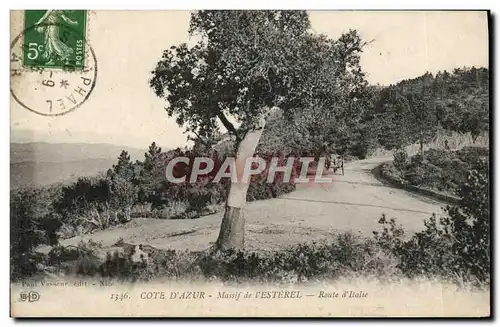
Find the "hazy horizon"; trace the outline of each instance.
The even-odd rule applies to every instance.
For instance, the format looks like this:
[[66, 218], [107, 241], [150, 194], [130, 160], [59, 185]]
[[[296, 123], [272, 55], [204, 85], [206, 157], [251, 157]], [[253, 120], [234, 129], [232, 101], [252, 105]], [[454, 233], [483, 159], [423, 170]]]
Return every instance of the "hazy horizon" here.
[[[95, 134], [94, 137], [89, 137], [90, 133], [84, 137], [80, 134], [79, 138], [73, 138], [73, 137], [60, 140], [59, 137], [53, 134], [48, 136], [40, 135], [33, 136], [29, 137], [25, 134], [32, 134], [32, 131], [23, 129], [11, 129], [10, 138], [10, 144], [23, 144], [36, 143], [59, 144], [78, 144], [101, 145], [105, 145], [120, 146], [129, 148], [133, 148], [146, 151], [151, 143], [150, 143], [143, 147], [118, 143], [115, 143], [109, 140], [105, 139], [103, 140], [98, 138], [102, 135]], [[169, 150], [173, 147], [166, 146], [154, 141], [163, 150]]]
[[[187, 32], [190, 16], [188, 11], [89, 11], [87, 37], [96, 54], [99, 70], [96, 86], [88, 101], [74, 112], [58, 117], [47, 117], [36, 115], [21, 107], [11, 99], [11, 143], [15, 138], [24, 139], [23, 143], [36, 142], [59, 143], [103, 143], [145, 149], [154, 141], [162, 147], [173, 148], [186, 145], [186, 136], [173, 118], [169, 118], [164, 110], [165, 102], [155, 96], [148, 83], [150, 75], [163, 51], [173, 45], [191, 41]], [[439, 71], [471, 66], [488, 68], [488, 31], [487, 12], [469, 11], [442, 12], [438, 11], [411, 12], [399, 11], [311, 11], [310, 16], [313, 31], [336, 38], [350, 29], [357, 29], [364, 40], [373, 42], [366, 47], [361, 57], [361, 65], [370, 84], [390, 85], [405, 79], [417, 77], [428, 71], [434, 74]], [[19, 12], [11, 11], [11, 35], [16, 36], [22, 27]]]

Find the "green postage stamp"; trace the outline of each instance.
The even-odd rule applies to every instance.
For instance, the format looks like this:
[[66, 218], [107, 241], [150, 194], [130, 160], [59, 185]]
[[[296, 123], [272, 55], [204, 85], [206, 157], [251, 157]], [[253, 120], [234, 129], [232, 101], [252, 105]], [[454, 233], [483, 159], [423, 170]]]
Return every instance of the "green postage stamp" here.
[[87, 10], [25, 10], [24, 22], [25, 30], [23, 44], [23, 63], [25, 67], [46, 68], [54, 68], [80, 70], [84, 68], [85, 62], [85, 35], [87, 19]]

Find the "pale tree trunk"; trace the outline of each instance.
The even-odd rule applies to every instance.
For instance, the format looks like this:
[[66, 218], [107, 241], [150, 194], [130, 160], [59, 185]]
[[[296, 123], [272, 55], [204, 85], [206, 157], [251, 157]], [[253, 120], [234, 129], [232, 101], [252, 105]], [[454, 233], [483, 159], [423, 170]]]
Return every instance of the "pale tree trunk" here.
[[244, 208], [246, 204], [246, 197], [248, 188], [250, 181], [242, 184], [241, 179], [245, 165], [246, 159], [252, 157], [258, 144], [264, 128], [265, 122], [261, 122], [261, 125], [259, 129], [248, 131], [239, 144], [236, 157], [236, 169], [238, 178], [238, 182], [231, 184], [225, 211], [216, 245], [218, 249], [224, 250], [231, 249], [238, 249], [242, 250], [244, 248], [245, 230], [245, 225]]

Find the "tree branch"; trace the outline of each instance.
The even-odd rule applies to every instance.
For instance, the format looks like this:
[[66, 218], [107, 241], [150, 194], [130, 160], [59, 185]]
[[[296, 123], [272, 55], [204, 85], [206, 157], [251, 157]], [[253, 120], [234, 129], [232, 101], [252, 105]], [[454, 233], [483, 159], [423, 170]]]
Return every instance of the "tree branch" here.
[[211, 142], [207, 140], [207, 138], [201, 136], [195, 131], [191, 131], [197, 138], [198, 139], [190, 138], [190, 139], [194, 141], [197, 140], [201, 141], [205, 146], [210, 147], [212, 146]]
[[237, 142], [241, 141], [240, 134], [239, 136], [236, 129], [234, 126], [221, 111], [217, 115], [217, 116], [220, 120], [224, 126], [228, 131], [228, 132], [233, 134], [236, 138]]

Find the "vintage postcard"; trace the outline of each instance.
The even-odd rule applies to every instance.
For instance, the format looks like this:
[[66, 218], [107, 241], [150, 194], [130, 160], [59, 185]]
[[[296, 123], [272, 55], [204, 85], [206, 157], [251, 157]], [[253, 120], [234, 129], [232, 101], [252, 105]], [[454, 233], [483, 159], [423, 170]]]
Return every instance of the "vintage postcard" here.
[[491, 265], [490, 198], [490, 124], [489, 11], [331, 11], [249, 10], [201, 11], [11, 10], [10, 79], [10, 249], [11, 317], [489, 317]]

